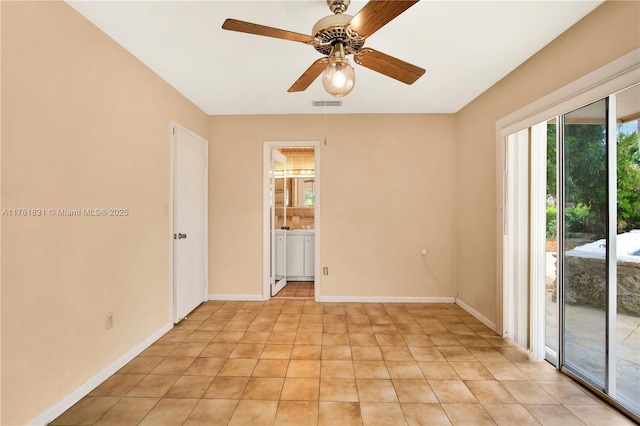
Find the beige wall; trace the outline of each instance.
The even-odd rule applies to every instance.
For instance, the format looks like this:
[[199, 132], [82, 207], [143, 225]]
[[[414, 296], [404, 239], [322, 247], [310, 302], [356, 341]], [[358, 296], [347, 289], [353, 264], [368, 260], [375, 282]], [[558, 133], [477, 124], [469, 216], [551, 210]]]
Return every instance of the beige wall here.
[[[122, 218], [56, 217], [2, 217], [2, 424], [23, 424], [43, 412], [169, 322], [169, 219], [165, 207], [169, 201], [170, 171], [170, 119], [207, 137], [207, 116], [64, 2], [8, 2], [2, 1], [2, 208], [129, 208], [129, 216]], [[114, 312], [115, 328], [105, 332], [105, 312]]]
[[457, 144], [456, 156], [457, 182], [456, 226], [458, 235], [456, 252], [457, 282], [460, 298], [491, 321], [497, 321], [496, 264], [496, 145], [495, 124], [497, 120], [545, 95], [626, 54], [640, 46], [640, 1], [607, 1], [502, 80], [456, 114]]
[[[321, 277], [321, 296], [416, 297], [454, 296], [454, 220], [455, 144], [452, 115], [328, 115], [328, 143], [320, 149], [320, 210], [321, 266], [329, 267], [329, 275]], [[214, 116], [209, 121], [210, 160], [209, 233], [210, 294], [262, 295], [262, 175], [263, 141], [324, 140], [325, 115], [297, 115], [293, 116]], [[423, 246], [431, 252], [424, 260], [420, 253]]]

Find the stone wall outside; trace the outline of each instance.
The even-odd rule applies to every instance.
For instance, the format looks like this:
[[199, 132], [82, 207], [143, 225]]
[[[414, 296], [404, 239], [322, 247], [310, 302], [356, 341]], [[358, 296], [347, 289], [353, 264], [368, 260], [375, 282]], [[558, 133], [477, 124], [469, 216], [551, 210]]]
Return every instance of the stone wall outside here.
[[[565, 258], [566, 283], [565, 288], [565, 300], [569, 303], [589, 306], [601, 309], [606, 309], [606, 262], [604, 258], [597, 257], [573, 256], [568, 252]], [[638, 262], [622, 260], [617, 261], [617, 299], [618, 312], [636, 316], [640, 316], [640, 257]]]

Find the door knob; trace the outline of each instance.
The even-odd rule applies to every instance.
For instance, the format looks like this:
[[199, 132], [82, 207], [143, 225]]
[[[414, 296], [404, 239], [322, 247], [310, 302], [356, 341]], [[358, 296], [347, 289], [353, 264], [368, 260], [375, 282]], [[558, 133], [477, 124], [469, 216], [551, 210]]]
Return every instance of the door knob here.
[[187, 235], [186, 234], [178, 233], [178, 239], [186, 239], [187, 237]]

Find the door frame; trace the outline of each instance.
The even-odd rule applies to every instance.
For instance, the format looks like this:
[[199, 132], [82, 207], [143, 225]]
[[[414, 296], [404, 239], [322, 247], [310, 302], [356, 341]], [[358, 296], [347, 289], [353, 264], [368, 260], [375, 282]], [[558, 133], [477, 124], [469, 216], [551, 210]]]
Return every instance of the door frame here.
[[504, 307], [509, 302], [506, 297], [506, 287], [513, 285], [504, 274], [504, 263], [508, 261], [503, 235], [505, 225], [506, 203], [506, 174], [504, 168], [506, 154], [504, 141], [507, 136], [526, 128], [534, 126], [552, 117], [558, 116], [619, 91], [638, 82], [640, 78], [640, 47], [611, 62], [496, 121], [495, 126], [496, 178], [496, 263], [495, 267], [496, 277], [496, 332], [500, 335], [504, 335], [508, 321]]
[[174, 129], [178, 128], [204, 143], [205, 147], [205, 159], [204, 206], [204, 215], [205, 219], [204, 226], [205, 239], [204, 250], [204, 272], [205, 280], [204, 301], [208, 300], [209, 271], [208, 270], [209, 259], [208, 248], [209, 244], [208, 223], [208, 175], [209, 177], [208, 168], [209, 164], [208, 153], [208, 140], [185, 127], [174, 121], [170, 121], [170, 179], [169, 202], [165, 204], [164, 212], [169, 218], [169, 231], [168, 235], [169, 253], [169, 318], [172, 324], [176, 324], [175, 289], [175, 261], [174, 238], [174, 197], [176, 181], [175, 177], [176, 171], [176, 135]]
[[[506, 208], [505, 190], [507, 179], [503, 166], [506, 154], [503, 141], [508, 135], [555, 117], [560, 117], [567, 113], [604, 98], [609, 98], [616, 93], [640, 82], [640, 48], [617, 59], [497, 121], [495, 126], [496, 144], [496, 268], [496, 323], [498, 334], [503, 334], [509, 321], [505, 305], [509, 303], [507, 290], [512, 284], [503, 273], [503, 264], [508, 261], [507, 247], [503, 243], [503, 233], [506, 217]], [[582, 384], [632, 419], [637, 421], [637, 416], [607, 393], [593, 388], [592, 384], [563, 366], [562, 344], [557, 345], [558, 354], [556, 366], [558, 370]], [[608, 155], [609, 167], [615, 169], [615, 164], [611, 163], [615, 158], [616, 137], [612, 131], [608, 136]], [[538, 327], [544, 327], [544, 315], [533, 314], [529, 319]], [[609, 298], [608, 313], [615, 312], [617, 297]], [[609, 194], [615, 194], [615, 182], [608, 173]], [[615, 323], [611, 322], [606, 326], [610, 338], [615, 335]], [[558, 341], [563, 328], [562, 315], [558, 315]], [[562, 180], [562, 161], [559, 157], [557, 181]], [[614, 268], [608, 267], [608, 281], [615, 281]], [[608, 235], [615, 235], [615, 223], [609, 223]], [[562, 262], [559, 257], [557, 276], [563, 275]], [[609, 376], [605, 388], [614, 385], [615, 377]], [[558, 229], [563, 229], [562, 213], [559, 209]], [[613, 371], [612, 364], [615, 357], [609, 357], [607, 368]], [[610, 214], [615, 212], [615, 203], [609, 202]], [[529, 348], [534, 354], [542, 352], [540, 347]], [[562, 295], [560, 291], [557, 304], [559, 309], [562, 304]], [[615, 119], [608, 115], [609, 124], [614, 126]], [[605, 349], [610, 353], [612, 340]], [[559, 234], [559, 248], [563, 245]], [[537, 340], [533, 335], [532, 344]], [[560, 132], [562, 127], [560, 122], [558, 128]], [[535, 333], [536, 329], [531, 329], [530, 333]], [[607, 260], [610, 267], [612, 260]]]
[[263, 148], [263, 299], [268, 301], [271, 297], [270, 292], [270, 270], [271, 262], [270, 257], [271, 253], [270, 234], [270, 179], [269, 175], [270, 165], [270, 153], [272, 148], [314, 148], [315, 177], [314, 196], [314, 228], [315, 232], [314, 251], [315, 262], [314, 269], [314, 300], [319, 302], [320, 292], [320, 209], [321, 198], [320, 157], [320, 141], [264, 141]]

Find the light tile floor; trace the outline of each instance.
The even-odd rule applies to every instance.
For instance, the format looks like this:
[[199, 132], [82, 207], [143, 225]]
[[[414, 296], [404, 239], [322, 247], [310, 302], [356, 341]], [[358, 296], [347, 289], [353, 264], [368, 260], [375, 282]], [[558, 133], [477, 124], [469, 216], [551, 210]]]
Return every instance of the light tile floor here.
[[312, 300], [272, 299], [266, 302], [207, 302], [199, 307], [177, 326], [54, 421], [53, 425], [218, 425], [403, 425], [562, 424], [621, 425], [633, 423], [544, 362], [530, 362], [526, 353], [506, 339], [501, 338], [456, 305], [425, 304], [317, 303]]
[[286, 286], [273, 297], [280, 298], [295, 298], [314, 299], [314, 282], [288, 282]]

